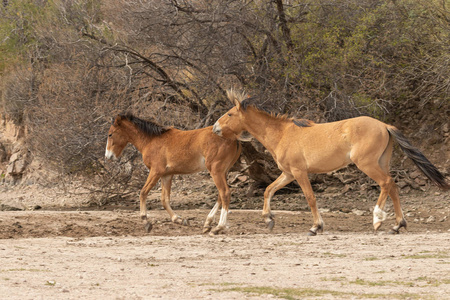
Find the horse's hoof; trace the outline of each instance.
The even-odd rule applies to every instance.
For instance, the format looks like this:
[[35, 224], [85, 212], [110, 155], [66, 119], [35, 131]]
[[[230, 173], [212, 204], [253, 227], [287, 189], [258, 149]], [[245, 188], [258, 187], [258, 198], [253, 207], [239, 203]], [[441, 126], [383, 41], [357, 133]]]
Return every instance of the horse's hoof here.
[[205, 234], [211, 231], [212, 227], [211, 226], [207, 226], [203, 228], [203, 234]]
[[311, 230], [309, 232], [308, 230], [307, 236], [316, 236], [317, 234], [317, 233]]
[[267, 223], [267, 228], [268, 226], [269, 231], [272, 231], [274, 227], [275, 223], [273, 219], [271, 220]]
[[398, 225], [394, 226], [394, 228], [392, 228], [389, 232], [389, 234], [399, 234], [402, 227], [406, 229], [405, 230], [407, 229], [407, 224], [405, 220], [403, 218], [399, 223]]
[[150, 223], [146, 223], [144, 226], [145, 229], [148, 234], [152, 229], [152, 224]]
[[210, 236], [216, 235], [222, 232], [223, 231], [223, 227], [216, 227], [212, 230], [211, 231], [209, 234], [212, 235]]
[[382, 222], [378, 222], [374, 224], [373, 225], [375, 233], [381, 226], [382, 224]]
[[190, 226], [189, 220], [187, 219], [183, 219], [182, 221], [182, 225], [185, 226]]

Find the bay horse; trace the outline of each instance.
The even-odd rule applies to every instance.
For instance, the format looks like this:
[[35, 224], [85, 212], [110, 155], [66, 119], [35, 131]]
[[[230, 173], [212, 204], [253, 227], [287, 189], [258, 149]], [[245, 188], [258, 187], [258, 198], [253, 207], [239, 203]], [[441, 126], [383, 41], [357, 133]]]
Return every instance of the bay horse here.
[[449, 185], [442, 174], [436, 168], [417, 148], [413, 147], [401, 132], [395, 127], [369, 117], [360, 117], [329, 123], [317, 124], [309, 120], [289, 118], [285, 116], [278, 116], [264, 112], [251, 103], [253, 99], [246, 99], [245, 95], [229, 89], [227, 94], [234, 107], [217, 120], [213, 127], [213, 131], [220, 136], [230, 138], [237, 138], [243, 131], [247, 131], [263, 145], [270, 152], [282, 173], [275, 181], [266, 188], [264, 195], [263, 216], [268, 227], [272, 229], [274, 225], [274, 219], [270, 209], [270, 202], [275, 192], [291, 182], [295, 179], [300, 186], [311, 209], [314, 221], [313, 225], [307, 234], [314, 235], [323, 231], [324, 223], [317, 208], [315, 197], [307, 173], [327, 173], [341, 168], [353, 163], [362, 171], [375, 181], [382, 188], [376, 205], [373, 212], [373, 226], [376, 233], [387, 215], [384, 209], [388, 194], [393, 201], [396, 223], [390, 233], [399, 233], [399, 229], [407, 226], [400, 204], [398, 189], [393, 179], [389, 174], [389, 166], [395, 139], [406, 154], [430, 180], [442, 189], [448, 189]]
[[[229, 170], [237, 160], [241, 152], [241, 144], [235, 139], [228, 139], [217, 135], [212, 132], [212, 126], [196, 130], [184, 131], [169, 127], [163, 127], [151, 121], [143, 120], [131, 114], [119, 115], [114, 118], [109, 129], [105, 155], [108, 159], [120, 157], [125, 146], [130, 142], [142, 155], [143, 161], [149, 170], [148, 178], [140, 193], [140, 215], [146, 231], [151, 232], [152, 225], [147, 219], [146, 199], [148, 194], [160, 179], [162, 188], [161, 199], [162, 205], [169, 214], [172, 222], [187, 225], [187, 221], [174, 213], [170, 205], [170, 194], [172, 181], [174, 174], [190, 174], [205, 170], [209, 171], [219, 192], [218, 200], [209, 214], [204, 224], [204, 233], [211, 231], [211, 234], [217, 234], [225, 229], [231, 194], [226, 180], [226, 176]], [[216, 213], [221, 206], [221, 212], [220, 219], [217, 226], [213, 230], [211, 224]]]

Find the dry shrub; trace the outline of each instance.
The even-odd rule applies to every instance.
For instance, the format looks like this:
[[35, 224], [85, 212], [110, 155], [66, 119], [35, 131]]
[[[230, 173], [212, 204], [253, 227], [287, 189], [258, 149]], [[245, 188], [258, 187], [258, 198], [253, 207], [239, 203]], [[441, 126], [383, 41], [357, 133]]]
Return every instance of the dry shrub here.
[[37, 76], [33, 73], [31, 68], [25, 67], [18, 67], [7, 75], [2, 77], [3, 81], [2, 88], [3, 91], [2, 96], [2, 100], [3, 110], [12, 121], [17, 125], [22, 125], [26, 108], [34, 104], [36, 99], [36, 86], [38, 85]]

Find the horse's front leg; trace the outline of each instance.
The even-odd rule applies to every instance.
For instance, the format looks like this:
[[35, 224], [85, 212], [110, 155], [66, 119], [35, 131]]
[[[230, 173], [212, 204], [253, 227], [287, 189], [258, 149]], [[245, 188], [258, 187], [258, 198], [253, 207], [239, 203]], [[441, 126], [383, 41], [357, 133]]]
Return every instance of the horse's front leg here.
[[273, 228], [275, 223], [273, 214], [271, 213], [270, 204], [271, 200], [274, 196], [275, 192], [282, 188], [294, 180], [294, 178], [291, 174], [287, 174], [283, 172], [275, 181], [266, 188], [264, 195], [264, 203], [262, 215], [264, 218], [267, 226], [271, 231]]
[[182, 225], [188, 226], [190, 222], [186, 219], [181, 218], [181, 217], [176, 214], [175, 214], [170, 205], [170, 199], [171, 187], [173, 176], [174, 175], [168, 175], [161, 177], [161, 187], [162, 185], [161, 201], [163, 206], [170, 216], [172, 222]]
[[313, 215], [314, 223], [310, 230], [309, 229], [308, 235], [313, 236], [317, 235], [318, 232], [322, 232], [324, 227], [324, 223], [316, 205], [316, 200], [306, 171], [299, 171], [294, 174], [295, 178], [299, 184], [304, 194]]
[[147, 213], [146, 200], [147, 196], [150, 191], [156, 184], [160, 178], [158, 174], [150, 172], [150, 173], [143, 188], [141, 189], [140, 196], [140, 216], [143, 222], [145, 230], [149, 233], [152, 229], [152, 224], [148, 221], [147, 217]]
[[221, 203], [220, 196], [219, 197], [216, 203], [208, 215], [204, 224], [203, 229], [203, 233], [207, 233], [211, 231], [212, 227], [212, 223], [213, 219], [219, 208]]
[[[215, 170], [211, 172], [211, 175], [219, 192], [219, 200], [222, 206], [220, 218], [218, 224], [215, 228], [211, 230], [210, 234], [215, 235], [225, 230], [227, 222], [227, 218], [229, 207], [231, 197], [231, 193], [226, 180], [226, 172], [222, 172]], [[214, 215], [215, 213], [214, 208], [218, 209], [218, 207], [214, 207], [210, 214], [214, 211]]]

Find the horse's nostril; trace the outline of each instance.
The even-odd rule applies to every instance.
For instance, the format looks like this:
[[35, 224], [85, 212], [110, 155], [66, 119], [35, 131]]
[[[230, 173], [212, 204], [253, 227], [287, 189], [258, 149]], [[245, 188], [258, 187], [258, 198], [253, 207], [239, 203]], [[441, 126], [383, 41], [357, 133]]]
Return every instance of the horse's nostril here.
[[220, 124], [219, 126], [216, 122], [213, 127], [213, 132], [217, 134], [219, 134], [221, 131]]

